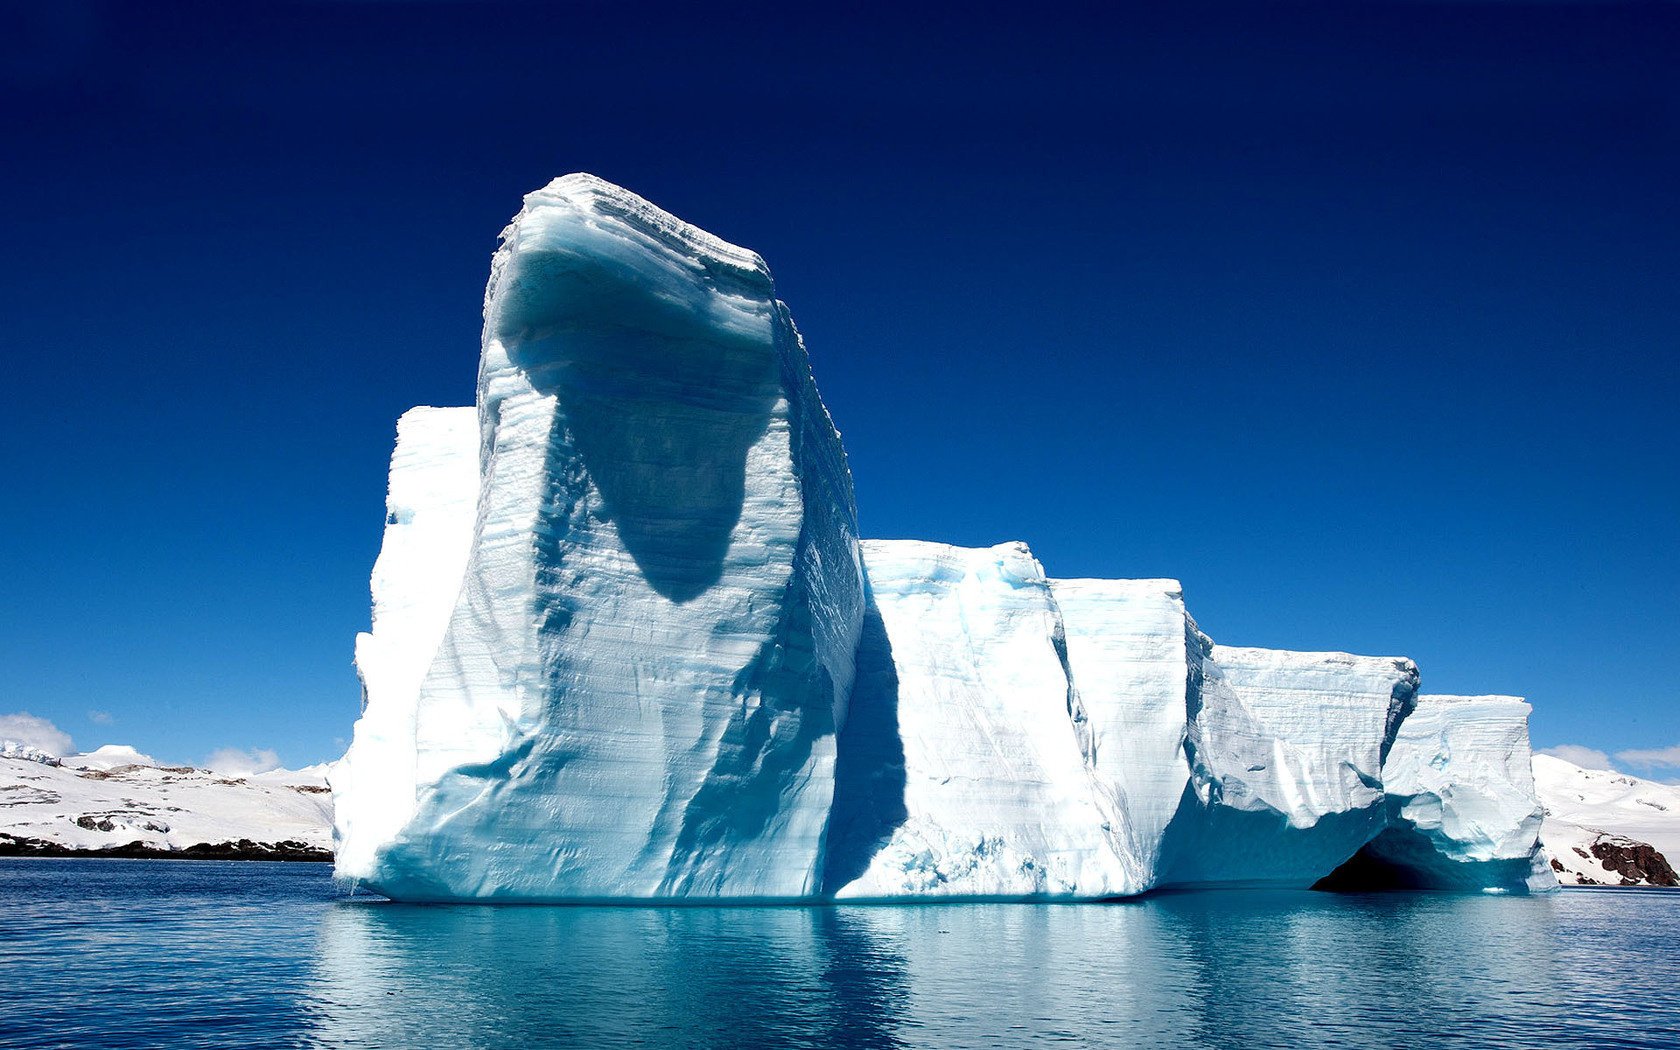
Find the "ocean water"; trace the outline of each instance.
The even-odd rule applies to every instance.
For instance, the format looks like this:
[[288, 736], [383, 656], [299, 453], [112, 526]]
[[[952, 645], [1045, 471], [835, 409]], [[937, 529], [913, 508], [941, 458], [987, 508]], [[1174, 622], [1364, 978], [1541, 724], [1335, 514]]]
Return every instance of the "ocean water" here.
[[1123, 904], [790, 908], [414, 907], [343, 894], [324, 865], [146, 861], [0, 860], [0, 1046], [651, 1047], [1374, 1047], [1680, 1047], [1680, 893], [1574, 890], [1532, 898], [1440, 894], [1342, 895], [1292, 891], [1165, 894]]

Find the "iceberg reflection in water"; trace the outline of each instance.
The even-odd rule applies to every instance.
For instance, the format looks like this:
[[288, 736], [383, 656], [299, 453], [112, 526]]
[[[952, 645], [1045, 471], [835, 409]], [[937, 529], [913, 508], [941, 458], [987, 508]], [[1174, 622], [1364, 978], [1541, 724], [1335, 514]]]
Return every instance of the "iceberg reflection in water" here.
[[[487, 1045], [549, 1040], [558, 1045], [609, 1045], [633, 1039], [652, 1046], [1010, 1046], [1062, 1041], [1085, 1046], [1533, 1045], [1650, 1045], [1680, 1037], [1672, 959], [1646, 957], [1663, 975], [1630, 976], [1606, 956], [1631, 948], [1626, 939], [1652, 937], [1659, 957], [1680, 925], [1680, 900], [1577, 894], [1541, 899], [1438, 894], [1347, 896], [1273, 890], [1253, 893], [1168, 894], [1116, 905], [975, 905], [805, 908], [437, 907], [343, 903], [322, 916], [317, 974], [309, 994], [317, 1037], [330, 1045], [387, 1045], [418, 1032], [434, 1045]], [[1624, 925], [1636, 916], [1662, 930]]]
[[342, 896], [323, 865], [193, 862], [0, 860], [0, 1046], [442, 1046], [859, 1047], [1162, 1046], [1261, 1047], [1382, 1046], [1386, 1047], [1680, 1046], [1680, 893], [1578, 889], [1532, 897], [1449, 894], [1343, 895], [1297, 891], [1162, 894], [1110, 905], [949, 905], [750, 908], [676, 907], [407, 906]]

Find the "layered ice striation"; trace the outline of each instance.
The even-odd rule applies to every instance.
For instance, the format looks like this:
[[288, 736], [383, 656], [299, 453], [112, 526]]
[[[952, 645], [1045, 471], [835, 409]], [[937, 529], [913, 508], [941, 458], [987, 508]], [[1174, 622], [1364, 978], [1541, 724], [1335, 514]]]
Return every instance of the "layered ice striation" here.
[[[1062, 622], [1043, 570], [1023, 543], [973, 549], [916, 541], [866, 541], [862, 548], [881, 629], [859, 661], [860, 673], [844, 747], [874, 748], [877, 726], [896, 724], [899, 770], [888, 772], [900, 795], [875, 790], [837, 797], [829, 890], [841, 899], [1103, 897], [1138, 892], [1143, 884], [1118, 845], [1120, 815], [1095, 788], [1090, 726], [1068, 667]], [[891, 663], [891, 680], [864, 670]]]
[[1557, 883], [1539, 846], [1543, 812], [1536, 794], [1528, 731], [1529, 704], [1514, 696], [1419, 696], [1415, 710], [1406, 718], [1383, 767], [1388, 814], [1387, 828], [1326, 882], [1332, 886], [1527, 891], [1551, 888]]
[[1174, 580], [1050, 580], [1024, 543], [970, 549], [919, 541], [858, 541], [850, 473], [799, 336], [762, 260], [590, 175], [569, 175], [530, 195], [503, 235], [487, 287], [477, 407], [413, 409], [399, 421], [384, 540], [373, 578], [374, 626], [356, 642], [365, 703], [349, 752], [332, 774], [339, 874], [407, 900], [731, 900], [1102, 899], [1184, 884], [1312, 884], [1348, 862], [1397, 854], [1436, 883], [1505, 889], [1534, 857], [1524, 707], [1487, 699], [1417, 703], [1418, 671], [1410, 660], [1216, 646], [1196, 625]]
[[1118, 844], [1145, 888], [1158, 882], [1165, 833], [1181, 803], [1189, 777], [1185, 748], [1188, 713], [1198, 705], [1208, 642], [1187, 612], [1177, 580], [1052, 580], [1051, 587], [1064, 624], [1068, 662], [1089, 722], [1087, 754], [1097, 787], [1110, 811], [1118, 813]]
[[477, 414], [473, 522], [458, 571], [440, 556], [436, 587], [451, 592], [449, 618], [430, 649], [420, 629], [399, 631], [400, 675], [379, 664], [386, 653], [370, 648], [368, 705], [339, 784], [341, 872], [401, 899], [805, 898], [817, 892], [832, 789], [836, 730], [850, 690], [864, 601], [850, 477], [836, 432], [814, 389], [804, 347], [762, 261], [593, 176], [572, 175], [532, 194], [502, 237], [487, 291]]

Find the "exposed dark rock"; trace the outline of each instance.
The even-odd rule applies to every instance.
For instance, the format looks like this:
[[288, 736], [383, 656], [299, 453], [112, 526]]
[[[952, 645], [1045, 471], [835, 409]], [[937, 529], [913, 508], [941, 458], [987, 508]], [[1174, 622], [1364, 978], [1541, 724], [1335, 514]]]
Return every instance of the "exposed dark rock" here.
[[1551, 858], [1550, 863], [1553, 870], [1560, 873], [1565, 871], [1565, 869], [1561, 862], [1555, 858]]
[[242, 860], [329, 862], [334, 858], [330, 850], [314, 847], [298, 839], [267, 843], [244, 839], [219, 843], [199, 843], [179, 849], [150, 846], [138, 841], [92, 849], [77, 849], [46, 840], [14, 836], [0, 833], [0, 856], [91, 858]]
[[1680, 887], [1680, 880], [1664, 856], [1649, 844], [1618, 837], [1614, 838], [1601, 838], [1592, 844], [1591, 852], [1604, 868], [1622, 877], [1622, 885], [1646, 885], [1668, 887]]
[[0, 785], [0, 792], [5, 792], [0, 797], [0, 808], [6, 808], [57, 803], [62, 799], [58, 794], [25, 784]]

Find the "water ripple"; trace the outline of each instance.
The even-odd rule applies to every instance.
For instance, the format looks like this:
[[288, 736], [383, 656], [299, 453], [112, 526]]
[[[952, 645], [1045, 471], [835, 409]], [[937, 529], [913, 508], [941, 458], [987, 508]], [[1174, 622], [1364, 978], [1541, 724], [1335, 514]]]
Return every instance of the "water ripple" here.
[[1534, 898], [1431, 894], [1348, 896], [1296, 892], [1163, 895], [1116, 906], [985, 905], [878, 908], [681, 908], [409, 907], [342, 895], [321, 865], [192, 862], [0, 860], [0, 1045], [381, 1047], [385, 1046], [910, 1047], [1122, 1046], [1511, 1048], [1540, 1046], [1649, 1047], [1680, 1044], [1680, 893], [1579, 890]]

